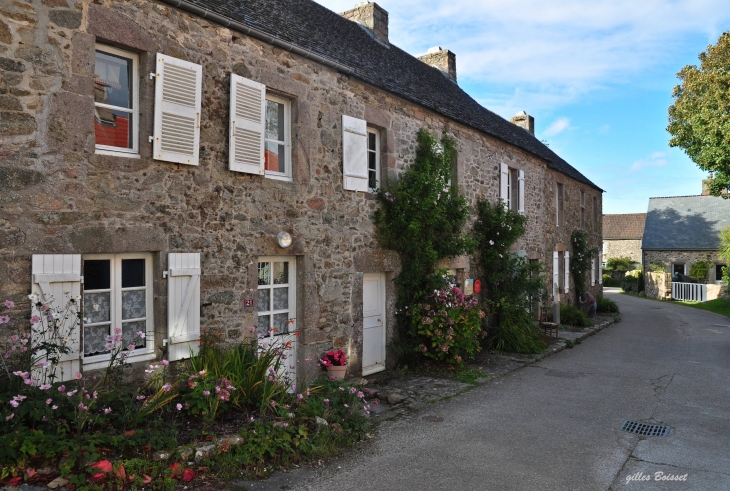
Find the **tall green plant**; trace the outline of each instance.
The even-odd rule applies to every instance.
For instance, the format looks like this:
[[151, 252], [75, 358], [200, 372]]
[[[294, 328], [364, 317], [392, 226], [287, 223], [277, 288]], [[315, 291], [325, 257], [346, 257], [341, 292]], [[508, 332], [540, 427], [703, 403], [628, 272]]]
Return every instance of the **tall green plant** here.
[[381, 246], [398, 252], [401, 260], [401, 272], [394, 281], [398, 289], [397, 312], [397, 322], [401, 352], [409, 358], [418, 343], [418, 334], [412, 330], [410, 320], [405, 314], [408, 306], [414, 305], [427, 293], [440, 287], [443, 280], [435, 275], [436, 264], [440, 259], [456, 256], [473, 251], [473, 242], [463, 229], [469, 217], [469, 209], [466, 199], [458, 194], [458, 189], [454, 181], [453, 165], [456, 159], [455, 141], [443, 133], [439, 142], [423, 128], [417, 134], [417, 148], [414, 162], [400, 177], [397, 182], [390, 182], [386, 188], [380, 190], [378, 195], [381, 208], [374, 213], [374, 220], [378, 233], [378, 239]]
[[587, 274], [592, 265], [592, 260], [598, 252], [595, 248], [591, 248], [588, 242], [588, 236], [587, 232], [580, 230], [575, 230], [571, 235], [571, 241], [573, 252], [570, 262], [570, 268], [573, 279], [576, 304], [581, 304], [580, 296], [586, 289], [586, 280]]

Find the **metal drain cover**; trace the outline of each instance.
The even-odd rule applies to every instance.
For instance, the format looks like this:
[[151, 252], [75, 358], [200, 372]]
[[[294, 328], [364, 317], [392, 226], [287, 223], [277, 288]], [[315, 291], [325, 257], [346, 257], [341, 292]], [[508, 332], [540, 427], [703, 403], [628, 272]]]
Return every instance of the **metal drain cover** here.
[[621, 426], [621, 430], [644, 436], [652, 436], [667, 437], [669, 434], [670, 426], [664, 425], [654, 425], [641, 423], [629, 420], [625, 420]]
[[423, 415], [422, 420], [430, 422], [443, 422], [444, 420], [444, 418], [443, 417], [435, 416], [424, 416]]

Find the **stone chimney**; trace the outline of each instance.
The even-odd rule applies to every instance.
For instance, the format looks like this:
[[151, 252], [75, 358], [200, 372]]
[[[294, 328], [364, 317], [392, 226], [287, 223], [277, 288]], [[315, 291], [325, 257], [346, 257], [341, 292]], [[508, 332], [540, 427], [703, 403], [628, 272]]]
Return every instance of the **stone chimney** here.
[[[710, 196], [709, 184], [714, 178], [713, 173], [711, 172], [708, 179], [706, 179], [702, 180], [702, 196]], [[725, 189], [721, 191], [722, 196], [723, 195], [727, 195], [729, 190]]]
[[428, 50], [426, 54], [418, 57], [421, 61], [442, 71], [452, 82], [457, 83], [455, 54], [449, 50], [445, 50], [440, 47], [433, 47]]
[[366, 28], [376, 39], [389, 46], [388, 31], [388, 12], [374, 2], [366, 1], [356, 4], [355, 8], [340, 14], [343, 17], [359, 24]]
[[526, 113], [525, 111], [519, 111], [516, 115], [510, 118], [510, 122], [524, 129], [534, 136], [534, 118]]

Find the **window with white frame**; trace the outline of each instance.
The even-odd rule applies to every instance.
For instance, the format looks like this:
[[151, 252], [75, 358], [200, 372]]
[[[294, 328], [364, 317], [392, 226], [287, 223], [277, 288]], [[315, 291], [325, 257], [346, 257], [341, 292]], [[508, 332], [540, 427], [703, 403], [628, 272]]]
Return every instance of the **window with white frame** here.
[[150, 354], [154, 357], [152, 287], [152, 260], [149, 254], [130, 254], [111, 255], [86, 255], [83, 259], [83, 274], [84, 278], [83, 307], [84, 316], [83, 331], [83, 349], [85, 368], [92, 368], [90, 364], [106, 365], [112, 351], [120, 345], [124, 351], [129, 351], [131, 356]]
[[257, 330], [259, 335], [268, 336], [272, 334], [285, 334], [294, 330], [294, 323], [288, 322], [296, 316], [296, 270], [295, 259], [291, 257], [264, 257], [259, 259], [258, 266], [258, 307]]
[[289, 100], [266, 93], [265, 120], [265, 142], [264, 155], [265, 177], [283, 180], [292, 180], [291, 152], [291, 114], [291, 104]]
[[367, 152], [368, 162], [368, 188], [369, 192], [375, 192], [379, 186], [380, 166], [380, 132], [371, 128], [367, 128], [368, 140]]
[[564, 203], [564, 187], [562, 183], [556, 183], [556, 226], [562, 226], [564, 217], [563, 209]]
[[524, 213], [524, 171], [510, 167], [506, 164], [500, 163], [500, 199], [508, 209], [518, 213]]
[[723, 284], [723, 271], [726, 266], [725, 264], [716, 264], [715, 267], [715, 283], [718, 284]]
[[138, 156], [139, 149], [138, 134], [139, 108], [138, 85], [138, 55], [108, 46], [97, 44], [95, 52], [94, 85], [94, 95], [95, 113], [94, 124], [96, 153], [130, 156]]

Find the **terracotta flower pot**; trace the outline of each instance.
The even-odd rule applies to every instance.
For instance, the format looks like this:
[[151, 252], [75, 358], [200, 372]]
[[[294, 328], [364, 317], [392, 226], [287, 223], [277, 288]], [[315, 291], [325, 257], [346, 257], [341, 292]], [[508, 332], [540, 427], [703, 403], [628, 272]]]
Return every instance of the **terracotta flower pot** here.
[[347, 366], [346, 365], [342, 366], [328, 366], [327, 369], [328, 374], [331, 379], [344, 379], [346, 374]]

